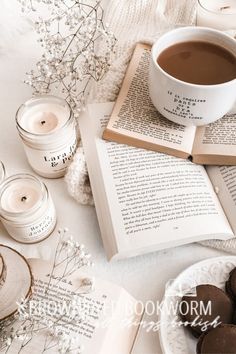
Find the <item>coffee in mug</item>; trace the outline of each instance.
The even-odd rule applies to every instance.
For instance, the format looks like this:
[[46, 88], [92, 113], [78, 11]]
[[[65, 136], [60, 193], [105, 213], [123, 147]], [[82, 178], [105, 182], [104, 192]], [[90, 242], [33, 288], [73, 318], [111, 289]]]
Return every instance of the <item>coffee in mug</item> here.
[[181, 42], [167, 48], [161, 53], [157, 59], [157, 63], [165, 72], [179, 80], [193, 84], [204, 85], [212, 85], [221, 84], [236, 79], [236, 57], [231, 52], [220, 46], [212, 43], [200, 41], [190, 41], [186, 42]]
[[167, 118], [177, 123], [185, 125], [204, 125], [215, 121], [231, 110], [235, 103], [236, 99], [236, 41], [224, 33], [211, 29], [196, 27], [184, 27], [169, 32], [163, 36], [154, 44], [152, 49], [149, 79], [149, 86], [151, 99], [156, 108]]

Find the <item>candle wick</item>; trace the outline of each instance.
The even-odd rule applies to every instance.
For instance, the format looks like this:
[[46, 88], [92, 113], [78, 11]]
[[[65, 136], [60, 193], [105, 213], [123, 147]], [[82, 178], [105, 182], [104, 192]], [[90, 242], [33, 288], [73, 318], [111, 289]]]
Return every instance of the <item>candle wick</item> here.
[[25, 196], [24, 195], [21, 199], [22, 203], [23, 202], [27, 201], [27, 197]]
[[42, 123], [41, 124], [43, 125], [47, 122], [44, 120], [40, 122]]
[[224, 6], [220, 8], [221, 11], [227, 9], [231, 8], [229, 7], [231, 6]]

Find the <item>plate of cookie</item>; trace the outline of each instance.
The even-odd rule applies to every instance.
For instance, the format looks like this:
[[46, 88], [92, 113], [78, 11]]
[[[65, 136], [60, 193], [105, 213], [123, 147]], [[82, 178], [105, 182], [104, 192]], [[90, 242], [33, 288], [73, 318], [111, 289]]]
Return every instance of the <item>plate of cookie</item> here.
[[223, 256], [202, 261], [191, 266], [184, 271], [175, 279], [167, 285], [160, 312], [160, 328], [159, 335], [163, 354], [209, 354], [236, 353], [236, 256]]

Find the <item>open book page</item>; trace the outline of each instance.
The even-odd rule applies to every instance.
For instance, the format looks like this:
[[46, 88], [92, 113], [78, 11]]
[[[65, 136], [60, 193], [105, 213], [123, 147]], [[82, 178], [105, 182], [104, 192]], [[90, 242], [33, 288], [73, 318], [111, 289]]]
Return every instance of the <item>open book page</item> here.
[[207, 172], [211, 180], [213, 185], [217, 191], [218, 197], [234, 232], [236, 234], [236, 180], [236, 166], [207, 166]]
[[148, 81], [148, 76], [150, 57], [150, 45], [138, 44], [135, 50], [129, 66], [119, 95], [107, 127], [104, 132], [103, 137], [105, 139], [156, 151], [162, 152], [184, 158], [187, 158], [191, 153], [196, 127], [185, 127], [174, 123], [164, 118], [156, 109], [153, 105], [149, 96]]
[[102, 133], [108, 119], [108, 115], [112, 108], [112, 104], [96, 104], [88, 106], [88, 112], [83, 115], [80, 120], [80, 127], [95, 203], [104, 243], [109, 258], [115, 255], [119, 258], [131, 256], [158, 249], [176, 246], [185, 243], [212, 238], [229, 238], [233, 236], [231, 229], [204, 168], [189, 161], [150, 151], [102, 140]]
[[[79, 288], [81, 281], [85, 276], [80, 273], [59, 282], [57, 276], [50, 280], [50, 288], [48, 288], [49, 280], [50, 268], [47, 263], [38, 259], [31, 259], [30, 263], [34, 277], [35, 282], [32, 299], [30, 303], [31, 309], [31, 313], [37, 316], [46, 318], [48, 323], [51, 321], [57, 324], [57, 328], [61, 328], [62, 333], [67, 336], [73, 342], [71, 353], [77, 353], [80, 344], [83, 348], [83, 354], [89, 354], [93, 353], [100, 354], [129, 354], [135, 341], [142, 315], [139, 303], [123, 289], [118, 286], [96, 278], [94, 281], [94, 289], [89, 293], [79, 294]], [[59, 353], [58, 344], [53, 338], [48, 335], [46, 329], [45, 333], [41, 332], [37, 333], [20, 353], [24, 354]], [[15, 344], [7, 354], [18, 353], [17, 349], [20, 344], [17, 340]]]
[[236, 165], [236, 138], [235, 134], [236, 128], [236, 114], [228, 114], [219, 120], [206, 126], [198, 127], [196, 131], [196, 135], [195, 139], [192, 153], [194, 162], [202, 164], [223, 165]]

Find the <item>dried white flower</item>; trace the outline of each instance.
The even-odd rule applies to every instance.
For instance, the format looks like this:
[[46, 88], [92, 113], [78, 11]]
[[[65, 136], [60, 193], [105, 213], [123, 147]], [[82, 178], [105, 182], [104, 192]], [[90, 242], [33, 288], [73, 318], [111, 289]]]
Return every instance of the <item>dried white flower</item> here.
[[90, 82], [93, 80], [97, 81], [101, 80], [109, 69], [115, 48], [116, 40], [112, 32], [109, 31], [108, 26], [103, 21], [104, 12], [100, 0], [91, 0], [90, 2], [78, 0], [18, 0], [22, 6], [22, 11], [29, 13], [34, 17], [35, 25], [35, 29], [39, 37], [39, 42], [43, 49], [43, 54], [36, 66], [36, 70], [31, 70], [27, 75], [27, 79], [25, 82], [33, 88], [33, 94], [46, 94], [50, 92], [56, 92], [57, 95], [63, 95], [71, 106], [76, 117], [83, 108], [85, 104], [86, 97]]
[[[42, 316], [30, 312], [30, 304], [31, 298], [24, 300], [18, 303], [19, 310], [17, 315], [12, 316], [12, 318], [6, 321], [0, 322], [0, 348], [5, 350], [5, 352], [11, 352], [11, 346], [15, 340], [21, 343], [21, 348], [18, 353], [21, 353], [21, 349], [26, 348], [34, 337], [43, 332], [46, 337], [43, 350], [39, 354], [45, 353], [49, 347], [55, 347], [58, 353], [64, 354], [68, 353], [81, 354], [83, 350], [82, 346], [78, 342], [77, 338], [71, 337], [64, 333], [63, 322], [64, 314], [57, 313], [54, 319], [47, 312]], [[68, 237], [67, 234], [69, 230], [65, 228], [58, 230], [59, 240], [56, 249], [52, 270], [49, 275], [49, 279], [46, 291], [50, 293], [53, 289], [53, 285], [62, 283], [75, 272], [85, 266], [92, 264], [90, 260], [90, 255], [84, 251], [85, 247], [74, 240], [73, 236]], [[81, 284], [66, 301], [65, 307], [70, 309], [67, 315], [67, 320], [72, 324], [82, 322], [86, 320], [86, 308], [83, 304], [83, 294], [91, 293], [94, 283], [92, 278], [87, 277], [82, 280]], [[57, 271], [60, 266], [60, 270], [59, 277]], [[63, 303], [58, 305], [62, 307]]]

